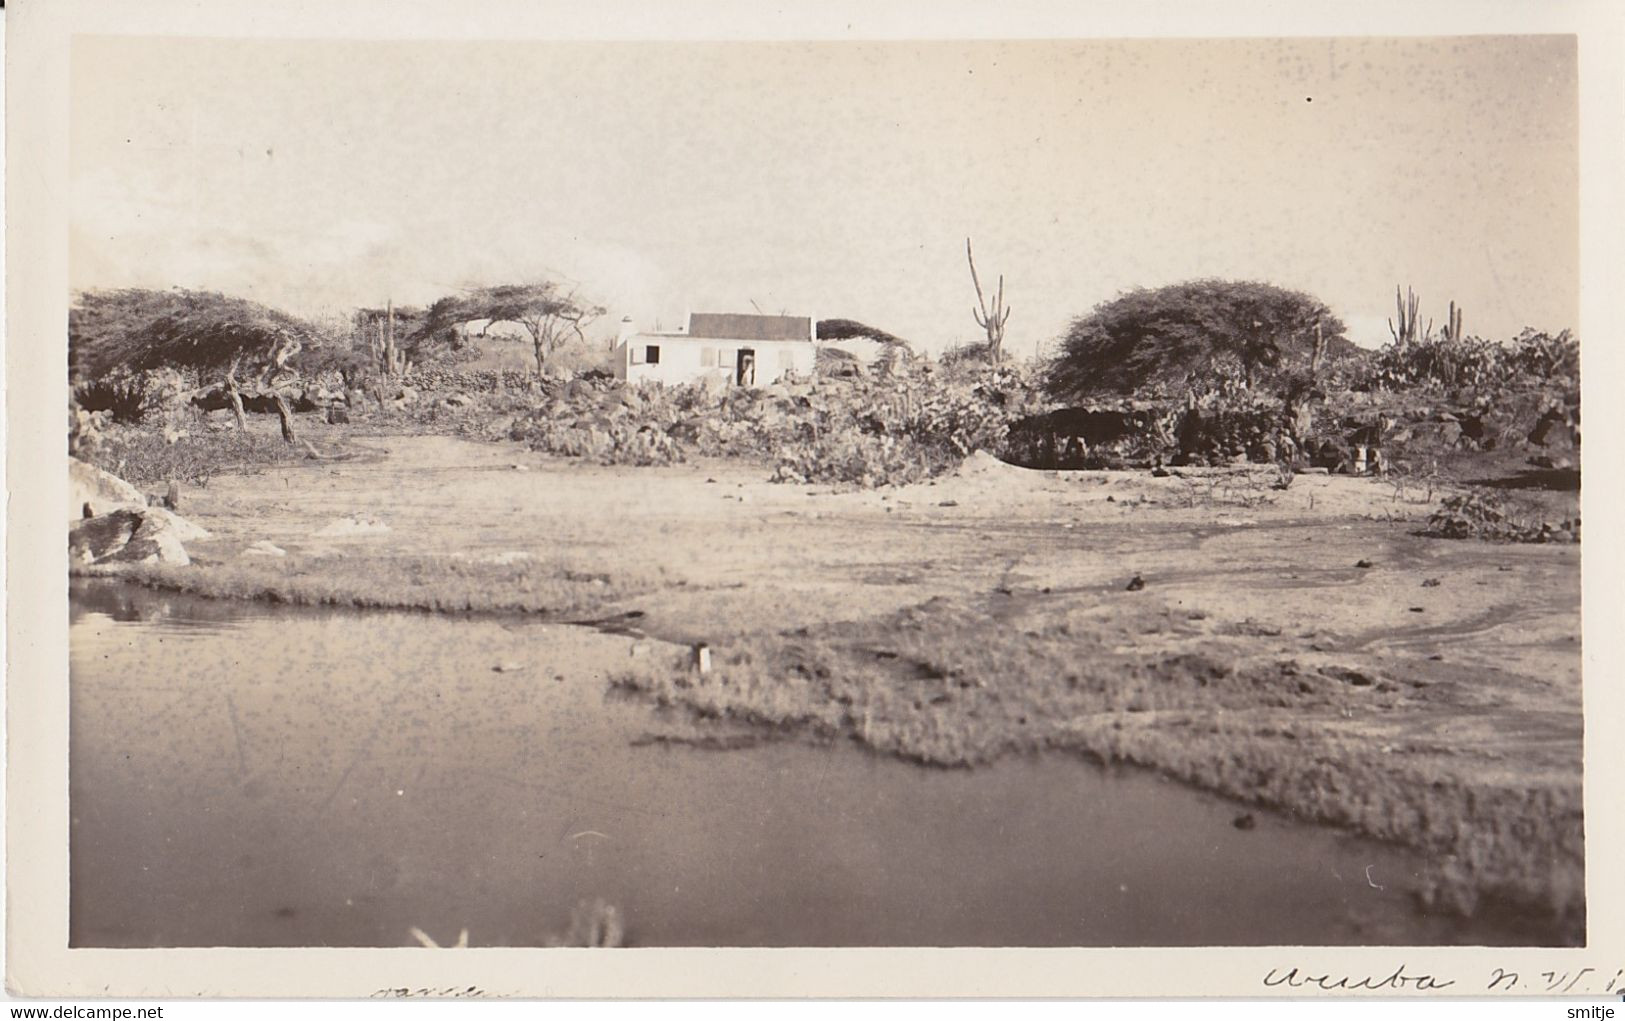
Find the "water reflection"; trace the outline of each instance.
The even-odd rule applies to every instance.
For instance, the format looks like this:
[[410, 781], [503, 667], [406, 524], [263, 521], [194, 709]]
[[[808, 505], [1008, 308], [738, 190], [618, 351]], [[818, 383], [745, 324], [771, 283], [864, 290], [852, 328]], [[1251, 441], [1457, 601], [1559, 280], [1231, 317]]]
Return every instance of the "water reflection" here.
[[1062, 756], [1008, 760], [980, 770], [931, 770], [841, 747], [775, 741], [718, 752], [644, 740], [660, 723], [646, 705], [605, 698], [607, 676], [628, 657], [627, 639], [586, 629], [390, 613], [328, 612], [213, 602], [100, 584], [75, 585], [71, 650], [71, 937], [75, 946], [404, 946], [414, 926], [447, 943], [465, 926], [477, 945], [545, 945], [570, 928], [572, 909], [587, 899], [614, 905], [636, 945], [956, 946], [1527, 943], [1539, 937], [1487, 923], [1424, 915], [1415, 906], [1418, 861], [1396, 849], [1260, 813], [1252, 829], [1237, 829], [1235, 805], [1139, 771], [1108, 771]]

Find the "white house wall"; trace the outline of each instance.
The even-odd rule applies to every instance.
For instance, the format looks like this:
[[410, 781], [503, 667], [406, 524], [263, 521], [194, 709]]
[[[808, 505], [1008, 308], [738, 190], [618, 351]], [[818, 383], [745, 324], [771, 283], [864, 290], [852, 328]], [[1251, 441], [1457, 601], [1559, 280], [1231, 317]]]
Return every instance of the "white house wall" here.
[[[617, 346], [614, 353], [616, 377], [631, 382], [658, 382], [671, 385], [705, 381], [725, 385], [734, 381], [738, 352], [743, 349], [754, 350], [756, 363], [755, 385], [762, 386], [777, 382], [790, 370], [802, 377], [812, 377], [816, 367], [816, 345], [809, 341], [748, 341], [701, 338], [686, 336], [634, 335]], [[634, 361], [633, 354], [641, 356], [650, 345], [660, 347], [659, 364], [649, 364], [646, 360]], [[714, 352], [715, 364], [707, 364], [706, 350]]]

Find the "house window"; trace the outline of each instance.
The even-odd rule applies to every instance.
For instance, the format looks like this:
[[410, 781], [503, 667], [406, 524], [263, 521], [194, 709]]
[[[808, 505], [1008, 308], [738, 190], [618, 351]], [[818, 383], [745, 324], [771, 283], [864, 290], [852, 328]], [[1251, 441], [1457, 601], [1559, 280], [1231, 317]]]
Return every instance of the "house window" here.
[[660, 360], [660, 345], [645, 345], [645, 361], [649, 364], [659, 364]]
[[701, 363], [702, 367], [716, 367], [718, 364], [718, 353], [716, 348], [712, 347], [702, 347], [700, 352], [701, 356]]

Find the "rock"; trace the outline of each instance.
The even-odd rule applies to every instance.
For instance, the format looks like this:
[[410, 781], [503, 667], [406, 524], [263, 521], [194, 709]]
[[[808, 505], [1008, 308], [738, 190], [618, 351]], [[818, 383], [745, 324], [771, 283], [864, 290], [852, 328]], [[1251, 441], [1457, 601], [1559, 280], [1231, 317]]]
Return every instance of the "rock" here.
[[177, 538], [184, 542], [211, 539], [211, 533], [195, 523], [163, 507], [152, 507], [147, 509], [144, 517], [161, 521], [165, 527], [173, 531]]
[[1362, 558], [1355, 563], [1354, 567], [1361, 569], [1369, 569], [1374, 566], [1371, 561]]
[[164, 515], [168, 513], [155, 508], [156, 513], [147, 514], [127, 545], [109, 559], [115, 562], [157, 563], [186, 566], [192, 561], [179, 536]]
[[443, 398], [443, 403], [452, 407], [460, 407], [467, 406], [472, 404], [472, 398], [465, 394], [459, 393], [453, 393]]
[[1137, 573], [1128, 583], [1126, 587], [1126, 591], [1139, 591], [1144, 589], [1145, 585], [1144, 579]]
[[493, 672], [504, 673], [518, 672], [524, 669], [523, 664], [513, 661], [504, 661], [493, 666]]
[[186, 566], [191, 561], [172, 522], [189, 523], [160, 508], [154, 508], [144, 512], [124, 509], [80, 521], [69, 530], [70, 557], [83, 564], [130, 563], [159, 563]]
[[91, 509], [90, 517], [105, 515], [117, 510], [143, 510], [147, 504], [145, 497], [136, 487], [112, 474], [75, 458], [69, 458], [69, 521], [85, 518], [84, 509], [87, 505]]
[[1256, 826], [1256, 818], [1250, 813], [1244, 813], [1234, 818], [1232, 824], [1236, 829], [1245, 831], [1254, 829]]
[[401, 389], [398, 399], [403, 402], [410, 403], [416, 401], [420, 395], [418, 391], [414, 388], [408, 386]]
[[86, 518], [71, 527], [69, 534], [70, 558], [79, 563], [86, 564], [95, 563], [123, 549], [128, 543], [141, 523], [141, 515], [131, 510], [117, 510], [106, 514]]
[[286, 555], [286, 551], [264, 539], [254, 543], [244, 550], [244, 555], [281, 557]]

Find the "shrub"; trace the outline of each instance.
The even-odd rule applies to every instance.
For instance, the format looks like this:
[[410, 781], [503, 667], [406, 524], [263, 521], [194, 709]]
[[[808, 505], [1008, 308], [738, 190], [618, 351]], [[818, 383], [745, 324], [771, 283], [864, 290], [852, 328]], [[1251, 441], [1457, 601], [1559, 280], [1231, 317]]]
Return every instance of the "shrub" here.
[[1002, 451], [1011, 425], [1037, 407], [1031, 385], [1018, 370], [989, 368], [954, 375], [918, 368], [883, 382], [864, 376], [768, 389], [730, 388], [719, 391], [700, 384], [632, 387], [602, 382], [547, 384], [523, 411], [510, 434], [539, 450], [614, 464], [666, 464], [692, 455], [749, 458], [771, 466], [774, 479], [870, 486], [914, 481], [947, 471], [975, 449]]
[[1496, 495], [1487, 491], [1476, 490], [1465, 494], [1447, 497], [1430, 517], [1423, 534], [1441, 538], [1468, 539], [1526, 543], [1580, 542], [1580, 521], [1577, 516], [1558, 523], [1531, 521], [1515, 513]]
[[1383, 389], [1452, 388], [1495, 389], [1577, 384], [1579, 365], [1578, 343], [1569, 330], [1554, 336], [1527, 328], [1509, 343], [1501, 344], [1471, 336], [1456, 338], [1446, 335], [1430, 335], [1413, 341], [1392, 343], [1379, 350], [1373, 367], [1372, 382]]
[[79, 456], [139, 487], [173, 480], [204, 487], [215, 474], [250, 473], [268, 466], [294, 461], [304, 456], [272, 435], [234, 429], [179, 436], [171, 442], [161, 430], [150, 428], [114, 427], [106, 430], [96, 448]]
[[667, 433], [650, 425], [628, 421], [593, 423], [574, 421], [555, 421], [543, 418], [532, 420], [528, 426], [514, 428], [514, 438], [525, 440], [532, 449], [556, 455], [589, 458], [605, 465], [625, 465], [644, 466], [669, 464], [685, 460], [682, 446]]

